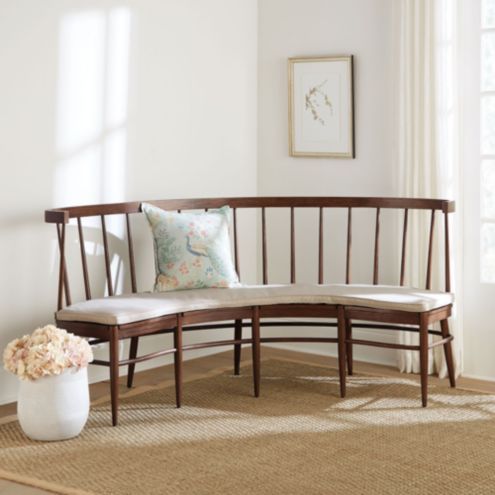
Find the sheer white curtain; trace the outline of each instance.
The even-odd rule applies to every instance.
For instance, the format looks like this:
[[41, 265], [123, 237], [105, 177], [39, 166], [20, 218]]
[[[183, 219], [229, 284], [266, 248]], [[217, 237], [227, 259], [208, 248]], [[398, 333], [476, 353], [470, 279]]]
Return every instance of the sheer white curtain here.
[[[401, 196], [456, 199], [458, 212], [460, 207], [459, 186], [459, 124], [458, 57], [457, 0], [399, 0], [398, 7], [397, 97], [398, 101], [397, 121], [398, 143], [398, 185]], [[407, 253], [406, 284], [425, 288], [427, 248], [429, 229], [429, 212], [419, 212], [411, 215], [409, 223]], [[462, 332], [460, 315], [462, 299], [460, 277], [460, 250], [461, 246], [460, 227], [461, 213], [451, 214], [453, 290], [456, 294], [455, 316], [450, 320], [451, 331], [454, 335], [454, 354], [458, 375], [462, 368]], [[432, 289], [444, 290], [443, 239], [441, 225], [443, 218], [438, 214], [432, 283]], [[416, 351], [399, 351], [399, 366], [402, 372], [419, 372], [419, 357]], [[445, 376], [446, 368], [442, 346], [438, 346], [430, 360], [430, 372]], [[418, 344], [418, 335], [404, 331], [400, 337], [403, 344]]]

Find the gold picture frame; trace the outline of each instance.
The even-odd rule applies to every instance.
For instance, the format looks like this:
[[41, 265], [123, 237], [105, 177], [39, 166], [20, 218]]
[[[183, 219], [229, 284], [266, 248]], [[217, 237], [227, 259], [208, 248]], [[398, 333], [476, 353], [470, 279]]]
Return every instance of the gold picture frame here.
[[288, 59], [289, 105], [289, 155], [295, 157], [355, 158], [354, 105], [354, 66], [353, 55], [347, 56], [299, 57]]

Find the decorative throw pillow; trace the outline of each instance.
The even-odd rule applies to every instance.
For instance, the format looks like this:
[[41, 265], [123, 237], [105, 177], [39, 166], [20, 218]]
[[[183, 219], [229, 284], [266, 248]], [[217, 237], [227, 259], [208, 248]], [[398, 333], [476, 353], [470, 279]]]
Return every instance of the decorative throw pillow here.
[[231, 287], [239, 285], [239, 280], [232, 261], [229, 233], [229, 214], [230, 208], [226, 206], [219, 209], [203, 213], [182, 213], [166, 211], [147, 203], [142, 203], [141, 208], [146, 215], [153, 233], [156, 275], [155, 291], [161, 292], [182, 289], [191, 289], [211, 287]]

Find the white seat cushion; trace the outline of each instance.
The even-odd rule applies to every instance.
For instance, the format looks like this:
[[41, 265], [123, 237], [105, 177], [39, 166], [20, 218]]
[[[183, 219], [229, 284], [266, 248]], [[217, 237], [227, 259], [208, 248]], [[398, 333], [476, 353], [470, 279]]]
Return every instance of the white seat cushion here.
[[320, 287], [328, 287], [331, 294], [334, 304], [353, 306], [360, 306], [378, 309], [407, 311], [410, 312], [423, 312], [428, 311], [451, 304], [455, 301], [453, 293], [436, 292], [408, 287], [404, 287], [381, 285], [366, 285], [354, 284], [350, 285], [340, 284], [334, 284]]
[[242, 286], [231, 288], [211, 288], [158, 293], [150, 292], [115, 296], [81, 302], [72, 305], [57, 312], [57, 321], [76, 321], [114, 325], [121, 325], [157, 317], [189, 311], [262, 305], [303, 303], [310, 304], [336, 304], [352, 306], [362, 306], [371, 308], [415, 312], [423, 312], [451, 304], [454, 296], [449, 293], [435, 292], [403, 287], [376, 285], [357, 285], [331, 284], [327, 285], [295, 284], [293, 285], [264, 285]]

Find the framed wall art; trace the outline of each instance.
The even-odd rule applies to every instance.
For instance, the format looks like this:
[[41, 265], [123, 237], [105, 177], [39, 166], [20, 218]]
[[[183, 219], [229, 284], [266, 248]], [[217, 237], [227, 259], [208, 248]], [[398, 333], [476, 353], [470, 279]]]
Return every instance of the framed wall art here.
[[353, 76], [353, 56], [339, 56], [337, 57], [312, 57], [290, 58], [288, 63], [289, 79], [289, 147], [290, 155], [296, 157], [324, 157], [355, 158]]

